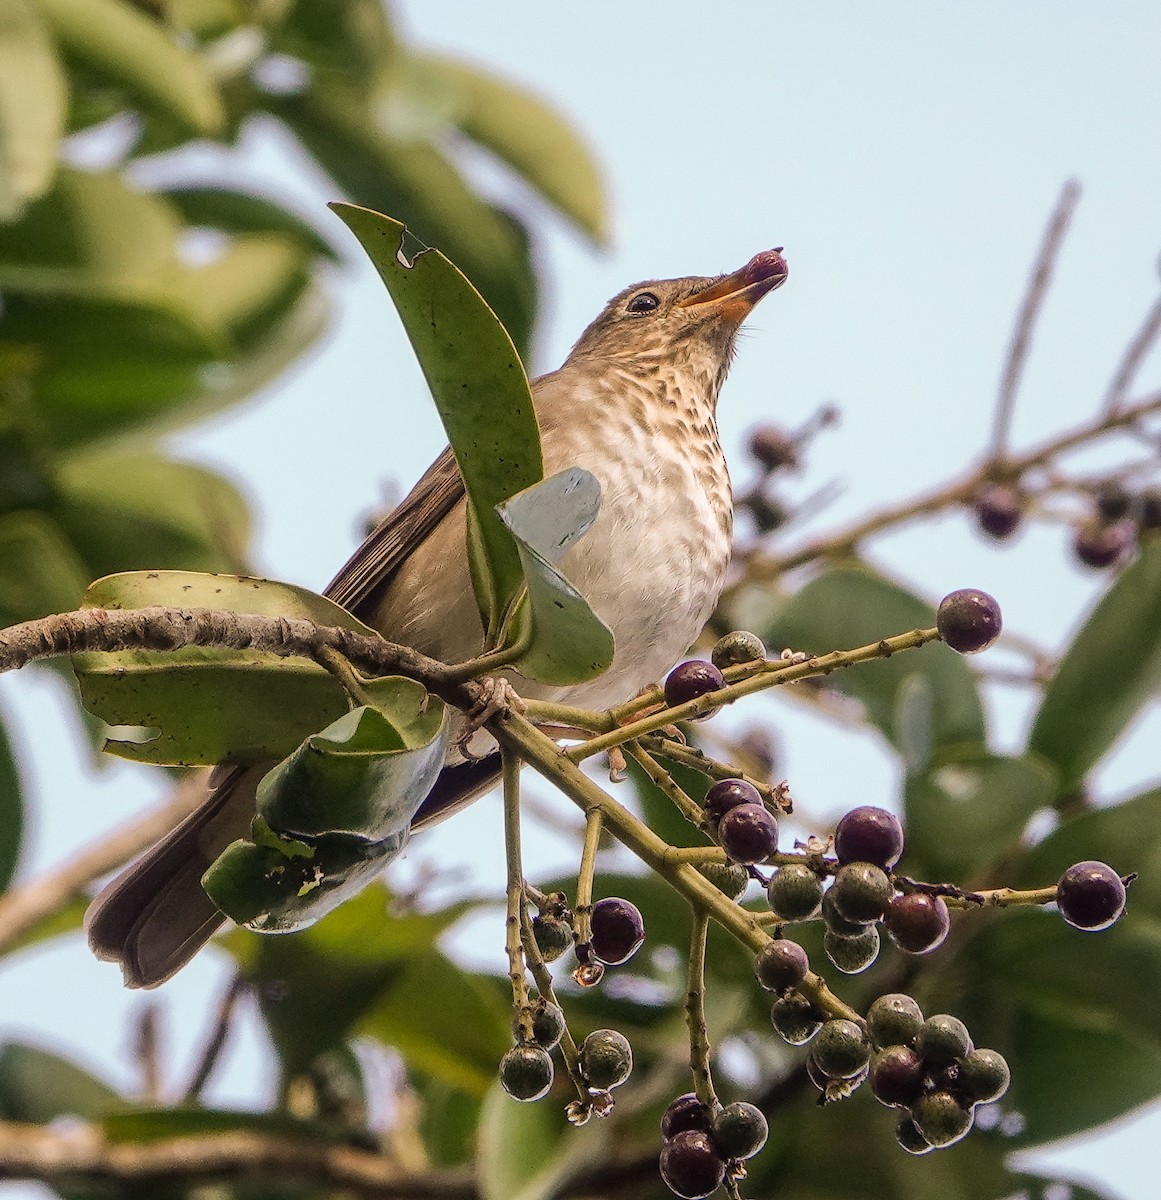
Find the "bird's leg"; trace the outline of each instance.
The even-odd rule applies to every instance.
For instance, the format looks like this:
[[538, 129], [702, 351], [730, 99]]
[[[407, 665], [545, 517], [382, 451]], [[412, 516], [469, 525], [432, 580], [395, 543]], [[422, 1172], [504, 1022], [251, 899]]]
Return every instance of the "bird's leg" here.
[[457, 747], [467, 758], [480, 757], [471, 753], [470, 743], [475, 733], [493, 717], [511, 709], [522, 715], [526, 712], [526, 704], [504, 676], [486, 676], [477, 680], [481, 693], [479, 698], [468, 712], [466, 726], [457, 739]]

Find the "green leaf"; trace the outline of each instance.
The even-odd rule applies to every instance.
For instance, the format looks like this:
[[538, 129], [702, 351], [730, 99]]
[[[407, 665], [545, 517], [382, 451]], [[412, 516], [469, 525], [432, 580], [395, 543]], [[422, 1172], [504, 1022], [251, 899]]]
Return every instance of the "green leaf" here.
[[[308, 660], [248, 651], [223, 651], [215, 648], [191, 647], [173, 652], [124, 651], [120, 653], [75, 655], [73, 661], [85, 708], [111, 725], [145, 726], [159, 731], [151, 742], [111, 741], [105, 746], [109, 752], [138, 761], [186, 764], [210, 764], [226, 759], [254, 762], [285, 757], [306, 737], [339, 717], [348, 708], [344, 692], [332, 675]], [[291, 585], [238, 576], [159, 571], [112, 575], [94, 583], [84, 597], [86, 607], [121, 609], [165, 605], [307, 619], [322, 625], [336, 625], [372, 636], [374, 632], [329, 600]]]
[[606, 1122], [591, 1121], [580, 1129], [568, 1124], [561, 1104], [516, 1102], [504, 1092], [498, 1082], [493, 1082], [483, 1102], [478, 1133], [479, 1156], [477, 1168], [482, 1200], [546, 1200], [560, 1194], [561, 1185], [580, 1168], [600, 1162], [608, 1153], [610, 1134]]
[[134, 102], [148, 110], [157, 109], [195, 135], [211, 136], [221, 131], [225, 116], [221, 97], [211, 70], [196, 51], [184, 48], [168, 28], [122, 0], [36, 0], [40, 10], [62, 48], [85, 68], [125, 89]]
[[18, 1042], [7, 1042], [0, 1050], [0, 1119], [41, 1125], [65, 1116], [96, 1119], [127, 1107], [127, 1102], [110, 1087], [69, 1060], [45, 1050]]
[[0, 891], [6, 890], [12, 881], [20, 856], [24, 823], [24, 814], [20, 778], [15, 756], [3, 722], [0, 719]]
[[490, 640], [496, 638], [513, 599], [525, 581], [518, 547], [496, 512], [497, 506], [542, 479], [543, 468], [538, 428], [532, 399], [520, 359], [507, 333], [467, 278], [438, 250], [421, 250], [408, 265], [403, 256], [404, 226], [398, 221], [352, 205], [331, 205], [360, 241], [390, 291], [428, 383], [464, 480], [485, 561], [472, 563], [477, 598]]
[[531, 644], [515, 663], [523, 674], [546, 684], [578, 683], [598, 676], [611, 664], [615, 648], [613, 634], [554, 565], [589, 530], [600, 509], [600, 486], [594, 475], [580, 468], [570, 468], [527, 489], [497, 507], [499, 518], [514, 537], [527, 585], [526, 594], [531, 625]]
[[395, 44], [387, 11], [381, 0], [295, 0], [284, 19], [273, 23], [273, 49], [300, 59], [326, 74], [338, 73], [347, 78], [353, 77], [364, 83], [370, 83], [393, 59]]
[[152, 455], [105, 452], [62, 461], [57, 478], [59, 493], [51, 511], [86, 563], [88, 578], [144, 568], [214, 571], [236, 569], [244, 560], [250, 532], [250, 515], [243, 497], [226, 479], [206, 469]]
[[1161, 538], [1144, 541], [1138, 558], [1121, 573], [1081, 627], [1046, 689], [1029, 738], [1029, 748], [1053, 762], [1061, 771], [1060, 793], [1070, 793], [1124, 732], [1161, 684]]
[[39, 197], [50, 185], [56, 166], [59, 141], [63, 133], [67, 98], [67, 81], [35, 4], [28, 0], [6, 0], [0, 15], [0, 223], [15, 219], [26, 203]]
[[[827, 683], [862, 702], [868, 718], [895, 748], [915, 747], [915, 731], [908, 710], [908, 697], [917, 684], [911, 678], [918, 675], [926, 686], [925, 704], [930, 697], [930, 744], [932, 748], [962, 742], [985, 741], [984, 717], [974, 679], [962, 657], [940, 643], [858, 665], [830, 676]], [[933, 607], [868, 568], [849, 566], [830, 569], [809, 582], [784, 604], [763, 637], [769, 646], [819, 654], [838, 649], [851, 649], [906, 630], [934, 626]]]
[[987, 863], [1011, 851], [1034, 812], [1049, 807], [1055, 794], [1055, 774], [1048, 765], [1033, 757], [1013, 758], [993, 755], [980, 745], [946, 746], [923, 773], [909, 776], [904, 791], [907, 843], [904, 867], [908, 874], [926, 879], [959, 881], [978, 877]]
[[445, 705], [413, 680], [389, 676], [368, 684], [366, 690], [377, 707], [358, 707], [309, 738], [265, 776], [257, 790], [257, 811], [277, 833], [304, 838], [330, 833], [348, 833], [376, 842], [405, 830], [442, 769], [448, 745], [448, 723]]
[[439, 55], [421, 54], [411, 56], [403, 65], [404, 79], [415, 73], [419, 78], [414, 90], [436, 89], [443, 103], [442, 112], [472, 140], [489, 149], [521, 175], [538, 192], [601, 246], [609, 237], [607, 201], [599, 171], [590, 150], [572, 125], [539, 97], [524, 88], [459, 61]]
[[56, 522], [44, 513], [32, 511], [18, 511], [0, 515], [0, 627], [75, 608], [84, 591], [88, 573], [73, 547]]
[[100, 1123], [102, 1132], [109, 1141], [116, 1143], [146, 1143], [169, 1139], [210, 1134], [227, 1134], [245, 1131], [270, 1137], [290, 1137], [329, 1142], [349, 1140], [342, 1132], [326, 1122], [300, 1119], [284, 1112], [256, 1112], [241, 1110], [181, 1106], [164, 1108], [145, 1107], [128, 1109], [107, 1115]]

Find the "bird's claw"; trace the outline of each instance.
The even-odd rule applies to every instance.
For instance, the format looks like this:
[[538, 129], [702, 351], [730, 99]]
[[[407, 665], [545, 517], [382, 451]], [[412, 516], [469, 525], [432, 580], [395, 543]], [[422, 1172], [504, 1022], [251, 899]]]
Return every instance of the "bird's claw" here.
[[490, 677], [478, 679], [480, 691], [477, 701], [467, 713], [466, 727], [457, 739], [457, 748], [467, 757], [479, 757], [471, 753], [469, 745], [475, 733], [493, 717], [511, 709], [523, 715], [528, 708], [507, 679], [502, 676]]

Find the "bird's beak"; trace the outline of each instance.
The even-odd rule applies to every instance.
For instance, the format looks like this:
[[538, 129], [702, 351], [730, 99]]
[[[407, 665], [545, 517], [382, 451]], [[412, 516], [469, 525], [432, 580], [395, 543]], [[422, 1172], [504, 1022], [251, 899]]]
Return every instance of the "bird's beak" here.
[[747, 317], [757, 303], [769, 292], [780, 286], [787, 279], [788, 268], [780, 247], [756, 254], [746, 266], [735, 272], [717, 279], [707, 287], [679, 301], [675, 307], [693, 307], [709, 305], [720, 314], [739, 324]]

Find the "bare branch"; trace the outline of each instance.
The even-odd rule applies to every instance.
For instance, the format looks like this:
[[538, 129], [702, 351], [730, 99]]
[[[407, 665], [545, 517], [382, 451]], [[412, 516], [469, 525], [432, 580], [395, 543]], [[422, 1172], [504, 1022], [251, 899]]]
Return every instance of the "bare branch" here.
[[1157, 297], [1132, 340], [1127, 345], [1106, 392], [1102, 411], [1107, 414], [1117, 413], [1125, 400], [1141, 365], [1161, 335], [1161, 297]]

